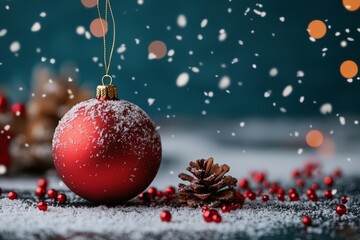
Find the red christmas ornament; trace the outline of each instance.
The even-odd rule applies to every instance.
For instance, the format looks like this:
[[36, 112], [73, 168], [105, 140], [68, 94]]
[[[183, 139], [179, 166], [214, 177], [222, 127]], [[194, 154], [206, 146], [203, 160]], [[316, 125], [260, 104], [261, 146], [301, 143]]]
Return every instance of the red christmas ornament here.
[[38, 187], [46, 188], [47, 186], [47, 180], [44, 178], [40, 178], [37, 183], [38, 185]]
[[159, 169], [161, 158], [161, 142], [160, 137], [148, 115], [139, 107], [127, 101], [117, 99], [116, 87], [112, 85], [100, 85], [97, 89], [97, 99], [92, 99], [78, 104], [65, 114], [55, 131], [53, 142], [53, 154], [55, 166], [59, 175], [64, 182], [73, 192], [90, 201], [98, 203], [119, 203], [130, 199], [136, 196], [149, 186]]
[[16, 102], [16, 103], [13, 104], [11, 108], [11, 111], [14, 116], [20, 117], [24, 117], [26, 113], [25, 106], [24, 104]]
[[38, 203], [38, 209], [41, 211], [46, 211], [48, 206], [48, 204], [44, 201], [42, 201]]
[[0, 95], [0, 112], [4, 112], [7, 111], [8, 107], [8, 102], [6, 96], [2, 95]]
[[324, 195], [326, 199], [332, 199], [333, 197], [332, 191], [330, 190], [326, 190]]
[[247, 179], [246, 178], [242, 178], [244, 179], [240, 179], [238, 182], [238, 185], [240, 188], [247, 189], [249, 184]]
[[344, 215], [346, 213], [347, 209], [345, 205], [341, 204], [340, 204], [336, 206], [336, 213], [340, 216]]
[[162, 211], [160, 215], [161, 221], [166, 222], [170, 222], [172, 217], [170, 212], [168, 211]]
[[304, 216], [303, 215], [302, 222], [305, 226], [310, 226], [312, 223], [312, 219], [308, 216]]
[[17, 199], [17, 193], [13, 191], [10, 191], [8, 194], [8, 198], [11, 200]]
[[58, 194], [57, 197], [57, 201], [60, 203], [65, 203], [67, 200], [67, 196], [64, 194]]
[[269, 196], [267, 195], [263, 195], [262, 198], [263, 201], [266, 202], [269, 200]]
[[50, 199], [56, 199], [58, 195], [58, 192], [54, 189], [49, 189], [47, 193], [47, 194]]
[[345, 195], [343, 195], [340, 200], [341, 200], [342, 203], [345, 204], [348, 202], [348, 197]]
[[324, 178], [324, 184], [329, 187], [331, 187], [334, 183], [334, 181], [332, 177], [330, 176], [328, 176]]
[[42, 187], [37, 187], [35, 191], [35, 193], [39, 198], [43, 198], [44, 197], [46, 193], [46, 189]]

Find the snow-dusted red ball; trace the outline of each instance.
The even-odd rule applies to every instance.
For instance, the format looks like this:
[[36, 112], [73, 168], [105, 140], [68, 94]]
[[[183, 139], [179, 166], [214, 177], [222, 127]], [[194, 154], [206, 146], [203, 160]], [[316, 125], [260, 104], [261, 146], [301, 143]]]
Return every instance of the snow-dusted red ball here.
[[48, 204], [44, 201], [40, 201], [38, 204], [38, 209], [41, 211], [46, 211], [48, 207]]
[[139, 107], [129, 102], [122, 100], [109, 100], [91, 99], [78, 104], [65, 114], [55, 131], [53, 142], [53, 154], [55, 166], [60, 177], [73, 192], [90, 201], [98, 203], [119, 203], [133, 198], [147, 188], [154, 178], [159, 168], [161, 159], [161, 141], [153, 123], [147, 114]]
[[18, 197], [16, 192], [12, 191], [11, 190], [8, 194], [8, 198], [11, 200], [17, 199], [17, 197]]

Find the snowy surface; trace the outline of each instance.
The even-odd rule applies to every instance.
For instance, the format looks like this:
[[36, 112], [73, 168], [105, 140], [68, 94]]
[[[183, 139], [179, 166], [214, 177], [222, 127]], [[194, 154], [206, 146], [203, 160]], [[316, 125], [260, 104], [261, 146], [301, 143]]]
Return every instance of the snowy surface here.
[[[303, 143], [303, 136], [289, 136], [290, 129], [302, 130], [294, 127], [296, 123], [273, 122], [267, 123], [245, 120], [246, 126], [233, 136], [229, 127], [218, 130], [210, 126], [192, 126], [182, 123], [186, 128], [175, 126], [162, 126], [160, 132], [162, 139], [164, 153], [161, 168], [152, 185], [160, 189], [172, 185], [176, 186], [180, 181], [176, 175], [184, 171], [189, 161], [202, 157], [214, 156], [216, 162], [226, 163], [231, 167], [230, 174], [235, 177], [248, 177], [251, 170], [267, 170], [271, 182], [276, 180], [286, 187], [295, 186], [289, 175], [292, 169], [301, 167], [308, 159], [317, 159], [322, 164], [324, 173], [329, 174], [336, 167], [342, 167], [344, 177], [335, 186], [337, 192], [333, 200], [324, 200], [323, 191], [318, 191], [319, 203], [309, 202], [303, 193], [300, 202], [280, 202], [273, 198], [265, 204], [259, 197], [256, 201], [246, 200], [243, 208], [229, 213], [221, 213], [224, 222], [218, 224], [204, 222], [200, 209], [180, 208], [163, 205], [155, 205], [147, 206], [135, 201], [117, 207], [97, 206], [81, 199], [68, 191], [65, 185], [50, 171], [46, 175], [50, 182], [50, 187], [66, 193], [71, 201], [62, 206], [50, 206], [46, 212], [39, 211], [36, 206], [37, 200], [33, 192], [36, 186], [37, 177], [15, 176], [1, 177], [0, 184], [3, 190], [0, 201], [0, 238], [12, 239], [133, 239], [281, 239], [360, 239], [359, 227], [360, 207], [360, 179], [357, 174], [360, 168], [357, 149], [358, 139], [351, 137], [353, 131], [335, 129], [337, 144], [337, 150], [325, 155], [307, 148]], [[334, 210], [343, 194], [349, 195], [348, 213], [339, 219]], [[167, 209], [172, 213], [172, 221], [168, 223], [160, 222], [160, 211]], [[313, 226], [305, 229], [301, 222], [302, 215], [310, 215], [313, 220]], [[7, 199], [5, 192], [16, 189], [20, 195], [20, 199], [12, 201]], [[303, 148], [303, 153], [299, 155], [298, 148]], [[351, 145], [345, 140], [351, 138]], [[322, 179], [315, 179], [319, 184]]]

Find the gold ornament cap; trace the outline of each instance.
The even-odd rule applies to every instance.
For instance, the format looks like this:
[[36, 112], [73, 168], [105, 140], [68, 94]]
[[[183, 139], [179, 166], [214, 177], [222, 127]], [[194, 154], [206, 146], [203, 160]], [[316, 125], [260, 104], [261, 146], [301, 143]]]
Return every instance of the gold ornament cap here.
[[[118, 99], [117, 87], [113, 85], [112, 84], [112, 77], [109, 75], [104, 75], [102, 78], [102, 85], [98, 85], [96, 89], [96, 98], [99, 99], [99, 98], [106, 99]], [[110, 79], [110, 83], [108, 84], [104, 84], [104, 78], [106, 77]]]

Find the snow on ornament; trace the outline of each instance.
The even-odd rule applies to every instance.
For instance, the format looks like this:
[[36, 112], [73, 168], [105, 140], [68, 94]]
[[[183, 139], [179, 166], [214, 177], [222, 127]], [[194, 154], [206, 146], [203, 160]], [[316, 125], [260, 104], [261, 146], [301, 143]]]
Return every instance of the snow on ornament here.
[[96, 99], [92, 99], [79, 103], [63, 116], [56, 129], [53, 140], [53, 154], [55, 167], [61, 179], [73, 192], [90, 201], [98, 203], [119, 203], [130, 199], [136, 196], [147, 188], [154, 178], [159, 168], [161, 160], [161, 140], [152, 121], [144, 111], [133, 103], [118, 99], [116, 87], [110, 83], [109, 85], [98, 85]]

